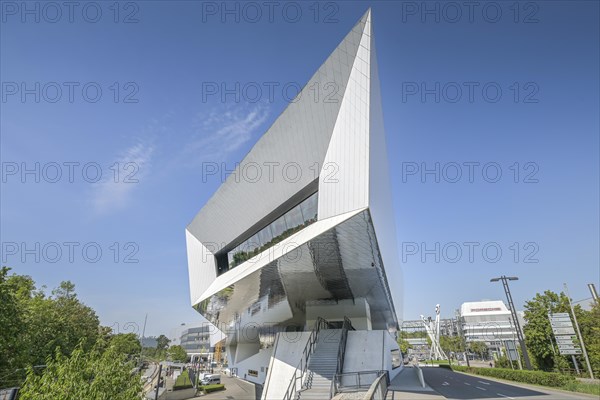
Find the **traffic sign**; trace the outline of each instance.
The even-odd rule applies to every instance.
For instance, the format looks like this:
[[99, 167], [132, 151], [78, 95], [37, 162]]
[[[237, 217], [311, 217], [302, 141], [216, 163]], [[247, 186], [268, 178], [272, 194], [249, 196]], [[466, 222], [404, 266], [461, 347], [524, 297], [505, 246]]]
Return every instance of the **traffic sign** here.
[[569, 318], [570, 320], [570, 316], [569, 313], [556, 313], [548, 315], [552, 318]]
[[582, 350], [580, 349], [575, 349], [571, 350], [559, 350], [560, 354], [563, 355], [578, 355], [582, 354]]
[[575, 335], [575, 331], [574, 331], [573, 327], [552, 327], [552, 330], [555, 336], [558, 335]]
[[574, 344], [558, 344], [558, 347], [560, 350], [565, 349], [565, 350], [579, 348], [579, 346]]
[[551, 326], [554, 327], [571, 327], [573, 326], [571, 321], [560, 321], [552, 320], [551, 322]]
[[555, 338], [558, 345], [563, 344], [570, 344], [575, 343], [575, 339], [571, 336], [556, 336]]

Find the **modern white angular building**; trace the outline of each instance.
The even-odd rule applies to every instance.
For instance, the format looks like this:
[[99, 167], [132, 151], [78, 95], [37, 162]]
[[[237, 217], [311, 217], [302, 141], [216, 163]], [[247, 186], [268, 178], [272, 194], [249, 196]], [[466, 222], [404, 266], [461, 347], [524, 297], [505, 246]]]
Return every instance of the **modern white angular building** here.
[[[186, 228], [191, 303], [198, 311], [227, 335], [226, 348], [229, 366], [239, 376], [264, 385], [263, 399], [277, 399], [322, 396], [317, 388], [327, 386], [327, 398], [331, 381], [337, 379], [342, 387], [342, 378], [334, 374], [389, 370], [392, 377], [401, 369], [401, 359], [394, 336], [398, 326], [397, 307], [401, 308], [401, 276], [391, 195], [375, 47], [369, 10], [312, 76], [295, 100], [291, 102]], [[316, 86], [334, 88], [333, 95], [316, 97], [309, 91]], [[363, 373], [363, 384], [369, 380]]]

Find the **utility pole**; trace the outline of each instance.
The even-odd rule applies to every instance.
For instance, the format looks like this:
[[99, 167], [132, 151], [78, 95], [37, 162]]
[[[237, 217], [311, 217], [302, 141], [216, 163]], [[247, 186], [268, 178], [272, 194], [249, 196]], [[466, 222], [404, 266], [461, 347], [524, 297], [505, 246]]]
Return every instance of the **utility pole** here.
[[570, 307], [573, 318], [580, 343], [581, 347], [583, 353], [585, 358], [588, 371], [592, 380], [594, 377], [585, 345], [579, 326], [575, 312], [568, 290], [567, 284], [564, 283], [565, 294], [566, 294]]
[[530, 370], [532, 369], [531, 364], [520, 325], [515, 307], [513, 301], [509, 286], [508, 281], [518, 280], [518, 277], [508, 277], [503, 275], [500, 277], [491, 279], [490, 282], [495, 282], [502, 281], [503, 285], [507, 298], [509, 310], [511, 313], [516, 329], [517, 337], [519, 341], [521, 349], [527, 369]]
[[139, 366], [141, 367], [143, 364], [143, 342], [145, 334], [146, 325], [147, 319], [147, 312], [145, 316], [143, 328], [142, 335], [140, 338], [140, 344], [141, 348], [140, 353]]
[[157, 382], [155, 396], [155, 400], [158, 400], [159, 394], [159, 390], [161, 381], [162, 373], [162, 364], [159, 363], [159, 368]]
[[469, 356], [468, 358], [467, 349], [467, 345], [466, 338], [464, 333], [462, 324], [463, 320], [463, 318], [461, 314], [460, 315], [460, 310], [457, 309], [455, 313], [456, 314], [458, 329], [459, 335], [461, 336], [464, 348], [464, 355], [467, 365], [467, 367], [470, 367]]
[[598, 303], [599, 301], [598, 293], [597, 292], [594, 284], [592, 283], [591, 283], [587, 285], [592, 295], [594, 302]]

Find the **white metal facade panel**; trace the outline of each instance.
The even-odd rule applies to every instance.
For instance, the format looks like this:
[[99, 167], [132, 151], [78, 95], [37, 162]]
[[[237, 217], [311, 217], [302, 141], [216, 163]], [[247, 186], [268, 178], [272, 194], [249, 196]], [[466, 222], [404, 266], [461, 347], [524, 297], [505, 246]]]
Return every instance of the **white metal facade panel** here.
[[[202, 242], [229, 243], [318, 177], [319, 166], [322, 166], [342, 99], [345, 91], [350, 71], [349, 65], [356, 55], [359, 44], [358, 39], [360, 35], [357, 28], [346, 36], [342, 42], [318, 70], [292, 103], [285, 110], [255, 145], [232, 174], [225, 181], [188, 226], [188, 230]], [[255, 181], [243, 178], [245, 167], [257, 164], [262, 167], [262, 179]], [[279, 163], [272, 180], [268, 176], [268, 167], [264, 166], [264, 162]], [[324, 87], [331, 82], [337, 90], [337, 95], [328, 98], [323, 94], [332, 92]], [[299, 166], [301, 173], [300, 178], [296, 180], [295, 173]], [[314, 93], [316, 86], [322, 96], [316, 97]], [[287, 165], [287, 175], [282, 173], [283, 167]], [[359, 22], [358, 26], [362, 26], [365, 22]]]
[[207, 248], [186, 229], [186, 241], [188, 260], [188, 271], [190, 282], [190, 297], [193, 305], [197, 303], [195, 302], [210, 285], [216, 278], [216, 272], [215, 259]]
[[319, 198], [318, 211], [319, 219], [329, 217], [368, 206], [369, 152], [369, 101], [370, 96], [369, 77], [369, 49], [370, 36], [366, 30], [370, 23], [370, 14], [368, 14], [364, 26], [356, 26], [355, 30], [362, 29], [356, 43], [351, 43], [358, 46], [357, 56], [354, 60], [348, 83], [335, 125], [327, 153], [323, 165], [325, 170], [333, 166], [336, 172], [334, 176], [329, 176], [325, 171], [320, 174], [319, 181]]
[[380, 84], [378, 73], [376, 47], [373, 39], [370, 43], [371, 49], [370, 59], [371, 69], [371, 101], [369, 127], [370, 135], [369, 198], [369, 207], [377, 239], [398, 317], [402, 319], [403, 301], [403, 276], [398, 252], [397, 233], [393, 208], [388, 159], [383, 116], [383, 108], [381, 103]]

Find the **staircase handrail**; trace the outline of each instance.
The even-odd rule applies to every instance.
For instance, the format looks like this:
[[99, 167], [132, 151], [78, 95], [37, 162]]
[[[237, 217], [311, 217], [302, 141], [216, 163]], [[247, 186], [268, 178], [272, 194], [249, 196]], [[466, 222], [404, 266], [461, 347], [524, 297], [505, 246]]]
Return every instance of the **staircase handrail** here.
[[[340, 388], [344, 387], [352, 391], [359, 391], [365, 388], [371, 388], [375, 382], [376, 382], [383, 376], [385, 376], [386, 384], [389, 385], [389, 372], [386, 370], [364, 370], [366, 371], [347, 372], [334, 375], [330, 391], [330, 398], [332, 398], [338, 393], [344, 391]], [[352, 380], [353, 376], [356, 383], [353, 385], [344, 384], [344, 380]], [[367, 379], [367, 383], [361, 382], [361, 376], [366, 376], [374, 378], [372, 379]]]
[[292, 400], [297, 392], [298, 380], [300, 380], [300, 388], [304, 384], [303, 380], [308, 366], [308, 361], [310, 356], [314, 350], [320, 330], [331, 325], [327, 320], [320, 317], [318, 317], [312, 330], [307, 343], [304, 349], [299, 363], [295, 370], [285, 395], [284, 394], [283, 400]]
[[337, 363], [336, 374], [340, 374], [343, 372], [343, 368], [345, 355], [345, 351], [347, 339], [347, 335], [349, 330], [355, 330], [349, 318], [345, 317], [343, 323], [341, 337], [338, 349]]
[[[345, 356], [345, 351], [347, 339], [347, 334], [349, 330], [355, 330], [351, 323], [350, 319], [344, 316], [340, 341], [338, 349], [337, 360], [336, 372], [334, 376], [342, 374]], [[332, 393], [334, 390], [334, 383], [335, 379], [332, 379], [332, 384], [330, 390], [331, 398], [333, 397]]]

